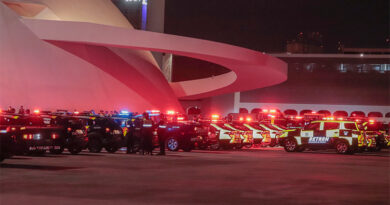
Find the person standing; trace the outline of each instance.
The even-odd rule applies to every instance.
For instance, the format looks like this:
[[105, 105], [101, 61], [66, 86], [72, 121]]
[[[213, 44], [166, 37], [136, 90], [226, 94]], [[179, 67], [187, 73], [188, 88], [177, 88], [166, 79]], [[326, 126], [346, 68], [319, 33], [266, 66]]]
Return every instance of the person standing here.
[[23, 115], [25, 114], [25, 110], [24, 110], [23, 106], [20, 106], [18, 114]]
[[160, 150], [158, 154], [159, 155], [165, 155], [165, 148], [166, 132], [167, 124], [165, 116], [162, 113], [160, 117], [161, 118], [158, 124], [157, 132], [158, 136], [159, 146]]
[[148, 154], [152, 155], [153, 145], [153, 141], [152, 143], [153, 137], [153, 123], [148, 113], [144, 113], [143, 116], [141, 132], [141, 140], [140, 145], [141, 151], [140, 149], [140, 154]]

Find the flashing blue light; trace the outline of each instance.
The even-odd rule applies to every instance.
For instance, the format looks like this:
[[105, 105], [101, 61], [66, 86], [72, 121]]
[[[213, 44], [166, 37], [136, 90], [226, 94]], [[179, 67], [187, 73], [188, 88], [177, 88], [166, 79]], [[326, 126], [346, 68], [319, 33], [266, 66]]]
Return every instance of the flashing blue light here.
[[126, 110], [121, 110], [121, 114], [126, 115], [130, 114], [130, 112]]
[[147, 20], [147, 13], [148, 1], [146, 0], [142, 0], [142, 23], [141, 28], [142, 30], [146, 30]]

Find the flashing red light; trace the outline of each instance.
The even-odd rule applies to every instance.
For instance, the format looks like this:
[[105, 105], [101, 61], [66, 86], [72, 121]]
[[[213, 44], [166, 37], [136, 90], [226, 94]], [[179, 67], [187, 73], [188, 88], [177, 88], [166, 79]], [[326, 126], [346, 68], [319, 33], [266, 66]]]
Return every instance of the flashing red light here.
[[356, 119], [355, 122], [360, 122], [360, 120], [358, 119]]
[[248, 122], [252, 121], [252, 118], [248, 117], [246, 119], [247, 123]]
[[184, 117], [178, 117], [177, 120], [179, 121], [183, 121], [184, 119]]
[[36, 109], [33, 111], [35, 114], [39, 114], [40, 112], [40, 110], [39, 109]]
[[75, 111], [74, 114], [77, 115], [81, 113], [79, 111]]
[[339, 120], [344, 120], [344, 118], [336, 118]]
[[67, 129], [69, 132], [73, 129], [69, 127]]
[[52, 139], [57, 139], [58, 135], [57, 137], [57, 134], [52, 134]]
[[271, 113], [276, 113], [276, 110], [275, 109], [271, 109], [270, 112]]
[[310, 113], [315, 114], [316, 114], [316, 111], [313, 111]]
[[110, 128], [106, 128], [105, 130], [107, 133], [110, 132]]
[[374, 124], [375, 122], [375, 120], [369, 120], [369, 124]]
[[245, 119], [242, 117], [240, 117], [239, 120], [242, 121]]
[[28, 139], [28, 135], [26, 134], [24, 134], [23, 137], [23, 139], [27, 140]]
[[160, 113], [160, 110], [151, 110], [151, 113]]
[[296, 116], [296, 119], [303, 119], [303, 117], [301, 116]]
[[268, 109], [263, 109], [262, 112], [264, 113], [268, 113]]
[[212, 119], [219, 119], [220, 116], [218, 114], [214, 114], [210, 117], [212, 117]]
[[275, 116], [274, 115], [270, 115], [271, 118], [275, 118]]
[[167, 111], [167, 114], [170, 115], [174, 115], [175, 113], [175, 111], [171, 110]]

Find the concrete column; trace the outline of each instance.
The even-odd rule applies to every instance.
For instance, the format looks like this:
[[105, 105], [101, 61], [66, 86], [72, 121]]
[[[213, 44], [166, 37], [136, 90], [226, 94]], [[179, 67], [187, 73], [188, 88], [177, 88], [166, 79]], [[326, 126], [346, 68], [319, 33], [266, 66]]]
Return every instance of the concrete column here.
[[240, 104], [240, 92], [235, 92], [234, 95], [234, 113], [238, 113], [239, 112]]
[[[146, 30], [154, 32], [164, 33], [165, 23], [165, 0], [148, 0], [146, 1], [147, 5], [147, 21]], [[153, 52], [152, 53], [161, 69], [162, 68], [164, 67], [163, 62], [163, 53]]]

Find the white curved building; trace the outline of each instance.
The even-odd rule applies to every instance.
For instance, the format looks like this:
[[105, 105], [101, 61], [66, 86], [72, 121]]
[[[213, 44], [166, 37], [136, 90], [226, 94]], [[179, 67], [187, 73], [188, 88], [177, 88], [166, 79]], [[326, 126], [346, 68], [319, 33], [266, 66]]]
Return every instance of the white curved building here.
[[[197, 99], [221, 94], [254, 89], [281, 83], [287, 79], [287, 65], [279, 59], [255, 51], [219, 43], [185, 37], [135, 30], [110, 0], [18, 0], [0, 1], [0, 107], [23, 105], [30, 108], [53, 109], [93, 109], [116, 110], [125, 108], [138, 111], [149, 109], [182, 109], [177, 99]], [[156, 51], [196, 58], [221, 65], [231, 70], [231, 72], [209, 78], [171, 83], [167, 82], [150, 51]]]

